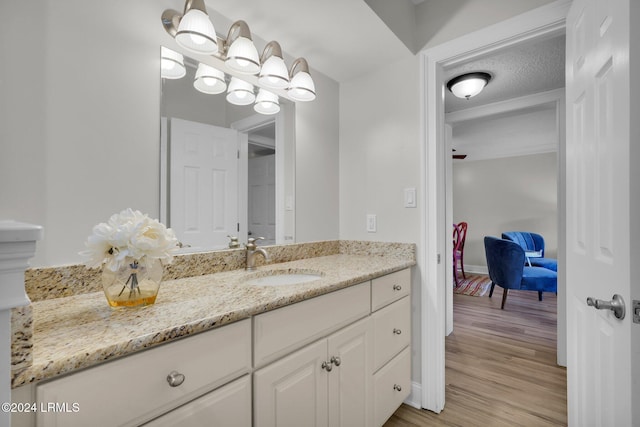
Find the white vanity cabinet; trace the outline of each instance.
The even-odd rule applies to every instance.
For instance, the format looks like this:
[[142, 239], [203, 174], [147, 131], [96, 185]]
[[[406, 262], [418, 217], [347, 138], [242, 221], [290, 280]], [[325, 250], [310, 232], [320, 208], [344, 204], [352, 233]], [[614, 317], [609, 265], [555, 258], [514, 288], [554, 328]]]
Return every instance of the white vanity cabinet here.
[[367, 427], [371, 425], [370, 391], [371, 373], [371, 323], [368, 317], [329, 336], [305, 347], [254, 373], [254, 427], [295, 427], [304, 426]]
[[64, 376], [25, 387], [20, 396], [27, 401], [30, 395], [40, 405], [50, 403], [68, 405], [69, 411], [39, 411], [36, 416], [17, 420], [16, 426], [60, 427], [95, 426], [198, 427], [202, 425], [216, 425], [236, 427], [360, 427], [381, 426], [406, 399], [411, 389], [410, 270], [405, 269], [358, 284], [262, 313], [240, 321], [165, 344]]
[[369, 426], [372, 341], [372, 331], [370, 317], [370, 284], [367, 282], [254, 317], [254, 361], [257, 367], [278, 358], [274, 362], [254, 371], [254, 427], [341, 426], [348, 427]]
[[[49, 402], [68, 404], [70, 411], [38, 411], [37, 422], [38, 427], [137, 426], [249, 373], [251, 369], [251, 323], [249, 318], [211, 331], [205, 332], [103, 364], [57, 379], [39, 384], [36, 388], [37, 402], [45, 405]], [[251, 413], [251, 402], [250, 397], [239, 403], [237, 395], [234, 401], [237, 408], [244, 406], [244, 411]], [[197, 401], [187, 405], [198, 405]]]
[[410, 270], [406, 269], [372, 280], [372, 312], [374, 348], [373, 405], [373, 426], [382, 426], [409, 395], [411, 386], [411, 355], [410, 351], [411, 329], [411, 322], [410, 287], [411, 283]]

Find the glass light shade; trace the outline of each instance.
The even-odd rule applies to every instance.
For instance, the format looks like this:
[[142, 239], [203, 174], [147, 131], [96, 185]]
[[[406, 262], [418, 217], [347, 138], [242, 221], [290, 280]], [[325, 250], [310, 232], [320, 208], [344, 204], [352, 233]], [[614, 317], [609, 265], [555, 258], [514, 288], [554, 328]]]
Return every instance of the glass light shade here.
[[289, 85], [289, 80], [287, 67], [283, 59], [277, 56], [273, 55], [268, 57], [261, 67], [258, 80], [260, 84], [268, 88], [281, 89], [287, 88]]
[[255, 95], [253, 91], [253, 86], [249, 83], [235, 77], [232, 77], [228, 87], [226, 99], [229, 103], [236, 105], [247, 105], [252, 104], [255, 100]]
[[450, 80], [447, 84], [447, 86], [452, 93], [458, 98], [469, 99], [474, 96], [475, 96], [481, 92], [491, 79], [491, 75], [483, 72], [473, 72], [458, 76]]
[[294, 101], [313, 101], [316, 97], [315, 86], [310, 74], [304, 71], [298, 71], [291, 79], [288, 94]]
[[163, 46], [161, 48], [161, 77], [169, 79], [178, 79], [184, 77], [186, 74], [186, 69], [184, 65], [184, 59], [182, 54], [181, 54]]
[[257, 74], [260, 69], [259, 55], [257, 50], [251, 39], [244, 37], [239, 37], [233, 41], [227, 52], [225, 63], [232, 69], [240, 73], [253, 75]]
[[184, 48], [198, 54], [205, 54], [209, 55], [218, 53], [217, 38], [214, 27], [207, 14], [200, 10], [196, 9], [190, 9], [185, 13], [180, 22], [175, 38], [177, 43]]
[[221, 71], [213, 67], [203, 63], [199, 63], [195, 76], [194, 87], [199, 91], [206, 94], [219, 94], [225, 92], [227, 88], [225, 78], [225, 74]]
[[254, 107], [255, 111], [261, 114], [270, 115], [280, 112], [279, 99], [277, 95], [264, 89], [260, 89], [258, 93]]

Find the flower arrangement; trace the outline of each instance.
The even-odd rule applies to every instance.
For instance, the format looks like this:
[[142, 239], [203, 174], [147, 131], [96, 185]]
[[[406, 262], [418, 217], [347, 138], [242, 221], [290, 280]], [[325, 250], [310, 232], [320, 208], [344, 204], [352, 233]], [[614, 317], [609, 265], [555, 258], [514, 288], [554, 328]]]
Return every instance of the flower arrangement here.
[[94, 228], [86, 243], [87, 250], [80, 253], [91, 258], [84, 264], [88, 267], [95, 268], [103, 265], [108, 269], [114, 272], [119, 270], [122, 266], [132, 262], [143, 263], [157, 259], [165, 263], [170, 263], [173, 258], [172, 253], [177, 247], [177, 240], [173, 230], [158, 221], [139, 211], [128, 208], [117, 214], [112, 215], [106, 223], [98, 223]]

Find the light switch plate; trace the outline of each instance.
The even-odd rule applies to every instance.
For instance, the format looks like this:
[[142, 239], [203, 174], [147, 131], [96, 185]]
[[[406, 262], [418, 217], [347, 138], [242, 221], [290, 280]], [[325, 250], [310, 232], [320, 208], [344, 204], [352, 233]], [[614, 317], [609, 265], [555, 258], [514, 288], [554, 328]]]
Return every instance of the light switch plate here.
[[366, 219], [366, 226], [367, 232], [376, 232], [377, 230], [377, 218], [375, 214], [367, 214]]
[[404, 191], [404, 207], [407, 208], [416, 208], [417, 204], [416, 201], [416, 189], [414, 188], [405, 188]]

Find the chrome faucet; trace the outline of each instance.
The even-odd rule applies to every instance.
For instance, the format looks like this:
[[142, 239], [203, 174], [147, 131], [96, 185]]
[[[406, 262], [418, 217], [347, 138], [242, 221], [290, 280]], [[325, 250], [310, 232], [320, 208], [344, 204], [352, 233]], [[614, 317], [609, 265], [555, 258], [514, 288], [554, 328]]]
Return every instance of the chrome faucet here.
[[247, 244], [245, 244], [246, 250], [246, 270], [250, 271], [255, 269], [255, 258], [256, 254], [262, 254], [267, 263], [270, 259], [268, 254], [264, 248], [258, 248], [255, 242], [257, 240], [264, 240], [264, 237], [259, 237], [257, 238], [249, 238]]

